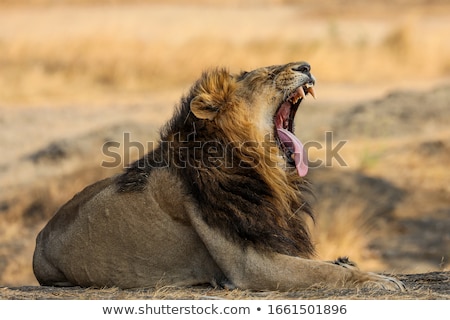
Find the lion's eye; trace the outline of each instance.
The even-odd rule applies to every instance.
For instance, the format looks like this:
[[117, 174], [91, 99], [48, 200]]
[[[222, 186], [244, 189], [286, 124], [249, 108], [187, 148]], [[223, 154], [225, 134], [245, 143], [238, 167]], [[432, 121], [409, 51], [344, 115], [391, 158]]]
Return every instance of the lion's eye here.
[[240, 72], [242, 73], [238, 76], [237, 81], [240, 81], [246, 78], [246, 76], [250, 74], [250, 72], [244, 71], [242, 72]]
[[309, 73], [310, 71], [310, 66], [306, 64], [302, 65], [301, 65], [291, 69], [293, 70], [291, 71], [297, 71], [303, 73]]

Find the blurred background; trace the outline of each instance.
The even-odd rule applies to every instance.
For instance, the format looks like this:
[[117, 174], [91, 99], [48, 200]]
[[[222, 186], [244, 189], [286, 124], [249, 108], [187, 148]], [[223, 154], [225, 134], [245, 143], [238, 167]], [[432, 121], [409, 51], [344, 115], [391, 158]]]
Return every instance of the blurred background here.
[[[312, 230], [320, 259], [333, 259], [339, 255], [349, 255], [362, 268], [377, 271], [408, 273], [448, 270], [450, 250], [450, 129], [450, 2], [445, 0], [385, 0], [363, 1], [338, 0], [321, 3], [311, 0], [166, 0], [0, 0], [0, 285], [36, 285], [30, 266], [35, 237], [57, 208], [88, 184], [121, 171], [126, 164], [142, 155], [142, 150], [125, 147], [124, 133], [145, 145], [157, 138], [158, 129], [171, 115], [175, 104], [205, 69], [223, 65], [233, 72], [301, 60], [308, 61], [317, 80], [316, 89], [318, 100], [306, 99], [297, 117], [296, 135], [303, 141], [324, 141], [326, 131], [333, 132], [334, 143], [346, 141], [340, 153], [346, 165], [334, 162], [310, 172], [317, 196], [316, 211], [319, 218]], [[109, 141], [121, 141], [122, 165], [116, 168], [106, 168], [100, 164], [106, 159], [101, 147]], [[326, 158], [325, 150], [309, 150], [309, 158]]]

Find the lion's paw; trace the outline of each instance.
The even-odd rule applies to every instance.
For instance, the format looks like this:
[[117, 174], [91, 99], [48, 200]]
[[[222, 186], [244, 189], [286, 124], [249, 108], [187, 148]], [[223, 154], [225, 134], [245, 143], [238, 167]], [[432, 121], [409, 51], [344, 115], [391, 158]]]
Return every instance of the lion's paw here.
[[406, 288], [404, 284], [399, 280], [393, 277], [372, 273], [367, 273], [368, 277], [368, 279], [362, 283], [362, 287], [368, 287], [372, 288], [374, 287], [381, 288], [385, 290], [394, 291], [406, 291]]

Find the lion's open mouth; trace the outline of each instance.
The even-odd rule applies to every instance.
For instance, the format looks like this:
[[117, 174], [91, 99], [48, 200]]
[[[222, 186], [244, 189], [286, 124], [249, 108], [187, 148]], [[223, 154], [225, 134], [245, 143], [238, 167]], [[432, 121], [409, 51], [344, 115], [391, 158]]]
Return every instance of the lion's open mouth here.
[[307, 156], [302, 143], [300, 141], [294, 134], [294, 119], [299, 106], [301, 102], [309, 92], [315, 99], [315, 92], [313, 86], [313, 82], [309, 82], [299, 87], [291, 93], [287, 99], [279, 106], [274, 116], [275, 130], [275, 134], [279, 148], [282, 150], [288, 163], [296, 167], [298, 174], [303, 177], [307, 174], [308, 170]]

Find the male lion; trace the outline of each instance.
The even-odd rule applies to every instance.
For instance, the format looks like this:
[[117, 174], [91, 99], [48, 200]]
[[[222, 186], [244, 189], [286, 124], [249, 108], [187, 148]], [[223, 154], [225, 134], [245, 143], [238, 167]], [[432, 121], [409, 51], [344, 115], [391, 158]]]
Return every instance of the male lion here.
[[383, 288], [404, 290], [403, 283], [393, 278], [360, 271], [345, 258], [330, 262], [311, 260], [314, 250], [304, 218], [313, 214], [305, 196], [309, 189], [304, 177], [308, 169], [302, 144], [293, 134], [294, 117], [301, 101], [309, 94], [314, 95], [315, 80], [307, 63], [297, 62], [284, 65], [266, 67], [234, 75], [221, 68], [205, 72], [182, 100], [174, 116], [162, 129], [160, 144], [151, 152], [130, 166], [123, 174], [100, 181], [86, 188], [61, 208], [38, 235], [33, 264], [34, 272], [41, 285], [97, 287], [112, 286], [123, 288], [148, 287], [159, 285], [185, 286], [206, 283], [221, 287], [260, 290], [290, 290], [307, 288], [316, 284], [324, 284], [330, 287], [355, 287], [367, 284], [376, 284]]

